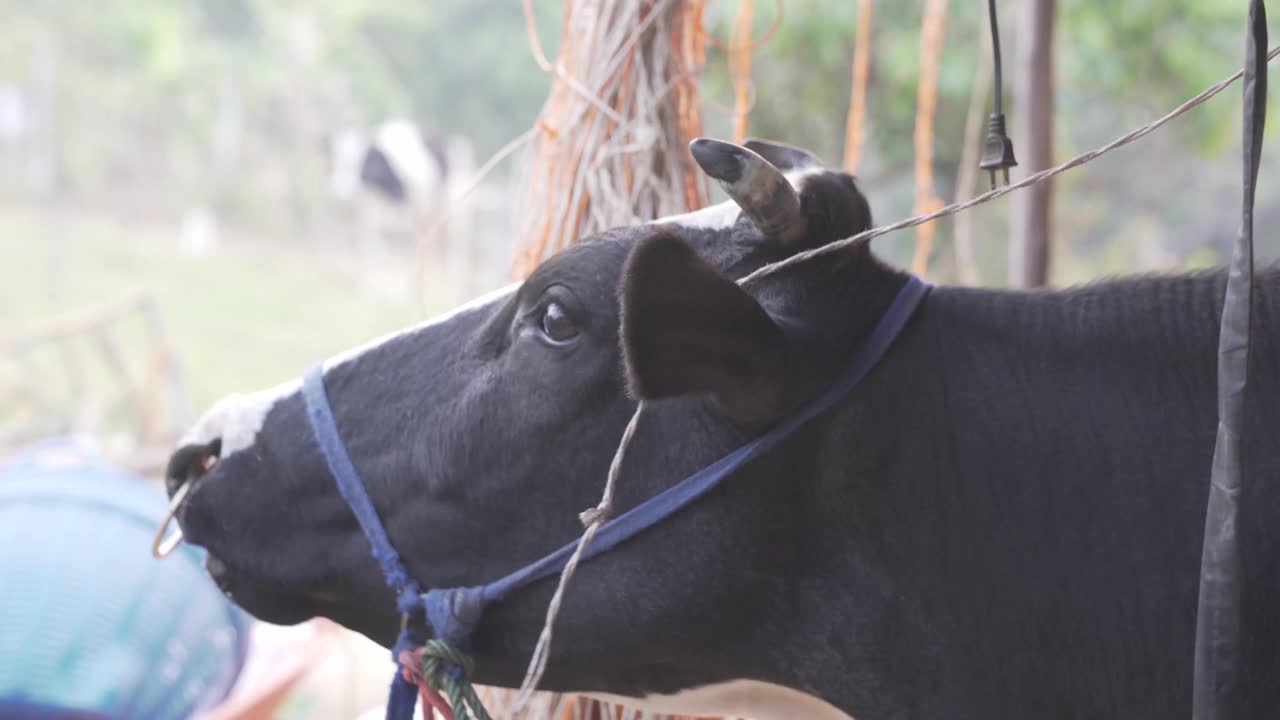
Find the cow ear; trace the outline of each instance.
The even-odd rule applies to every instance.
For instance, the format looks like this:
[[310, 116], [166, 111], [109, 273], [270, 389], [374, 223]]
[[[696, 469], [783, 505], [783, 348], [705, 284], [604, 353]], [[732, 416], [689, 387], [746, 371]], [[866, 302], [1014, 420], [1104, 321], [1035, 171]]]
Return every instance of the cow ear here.
[[630, 391], [638, 399], [655, 399], [698, 393], [711, 393], [726, 412], [745, 420], [760, 419], [774, 408], [787, 342], [781, 329], [753, 297], [705, 262], [681, 239], [666, 232], [644, 238], [630, 251], [620, 286], [621, 337]]
[[823, 167], [823, 163], [816, 155], [805, 149], [779, 142], [755, 138], [750, 138], [743, 143], [743, 147], [753, 151], [782, 171], [789, 171]]

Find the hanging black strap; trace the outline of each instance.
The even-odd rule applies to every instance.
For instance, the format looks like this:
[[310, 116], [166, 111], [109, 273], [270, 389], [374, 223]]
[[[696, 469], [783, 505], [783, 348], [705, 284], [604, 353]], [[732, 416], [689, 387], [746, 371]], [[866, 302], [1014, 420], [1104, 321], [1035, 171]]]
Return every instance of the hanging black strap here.
[[[1193, 720], [1230, 720], [1241, 716], [1245, 677], [1241, 661], [1240, 599], [1243, 580], [1238, 542], [1239, 504], [1243, 490], [1244, 412], [1249, 368], [1253, 302], [1253, 210], [1266, 110], [1267, 80], [1267, 36], [1264, 0], [1250, 0], [1244, 79], [1243, 155], [1243, 217], [1231, 261], [1221, 321], [1218, 374], [1219, 422], [1211, 475], [1202, 558], [1194, 665]], [[1262, 682], [1275, 682], [1277, 678], [1258, 678]]]

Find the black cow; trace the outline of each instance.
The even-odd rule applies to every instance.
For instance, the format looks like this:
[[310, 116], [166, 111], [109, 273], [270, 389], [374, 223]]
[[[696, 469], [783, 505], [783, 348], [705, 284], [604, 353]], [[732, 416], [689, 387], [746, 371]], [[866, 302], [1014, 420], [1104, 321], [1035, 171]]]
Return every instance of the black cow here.
[[[1215, 361], [1224, 272], [1112, 280], [1058, 292], [936, 287], [873, 373], [838, 404], [678, 515], [581, 567], [565, 599], [544, 688], [644, 699], [651, 708], [766, 718], [1169, 718], [1189, 715], [1200, 550], [1215, 425]], [[342, 433], [395, 544], [418, 582], [431, 587], [473, 586], [496, 578], [577, 537], [579, 511], [595, 504], [620, 435], [640, 397], [648, 401], [621, 477], [619, 505], [632, 507], [778, 422], [829, 385], [907, 279], [861, 244], [770, 276], [747, 292], [732, 280], [767, 264], [868, 228], [871, 215], [851, 176], [821, 169], [801, 151], [758, 143], [747, 148], [701, 141], [695, 154], [703, 168], [733, 189], [744, 173], [772, 180], [720, 207], [594, 237], [551, 258], [527, 280], [445, 317], [328, 361], [325, 379]], [[262, 619], [286, 624], [324, 615], [388, 645], [398, 632], [393, 600], [311, 437], [296, 382], [254, 396], [228, 398], [208, 414], [172, 458], [170, 487], [196, 482], [179, 519], [188, 539], [209, 549], [211, 575], [243, 606]], [[1241, 717], [1280, 718], [1280, 323], [1280, 271], [1259, 275], [1242, 528], [1248, 705]], [[555, 583], [548, 579], [491, 608], [473, 638], [478, 682], [511, 686], [521, 679]]]

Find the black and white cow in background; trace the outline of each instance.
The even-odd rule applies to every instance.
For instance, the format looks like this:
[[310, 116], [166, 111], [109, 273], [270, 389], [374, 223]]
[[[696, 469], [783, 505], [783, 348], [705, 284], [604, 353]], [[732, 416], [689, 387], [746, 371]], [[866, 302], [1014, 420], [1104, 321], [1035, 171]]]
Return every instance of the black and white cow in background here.
[[[1215, 361], [1224, 272], [1109, 280], [1057, 292], [937, 287], [871, 375], [841, 402], [681, 513], [580, 568], [561, 612], [544, 688], [634, 699], [655, 709], [768, 718], [1185, 718], [1189, 713], [1200, 553], [1215, 423]], [[497, 578], [578, 536], [577, 512], [597, 503], [611, 457], [639, 396], [649, 401], [621, 475], [619, 504], [633, 507], [772, 425], [827, 387], [906, 280], [863, 244], [776, 274], [745, 292], [732, 278], [869, 226], [871, 214], [850, 176], [814, 167], [804, 154], [757, 143], [759, 155], [726, 143], [698, 158], [707, 172], [730, 182], [745, 169], [786, 173], [801, 202], [797, 217], [768, 218], [778, 198], [750, 197], [683, 216], [603, 233], [552, 257], [529, 278], [443, 317], [331, 359], [325, 377], [342, 435], [409, 570], [424, 587], [474, 586]], [[209, 572], [241, 605], [264, 620], [285, 624], [324, 615], [387, 645], [399, 629], [393, 599], [311, 437], [296, 383], [222, 401], [191, 431], [170, 462], [170, 488], [196, 482], [179, 519], [188, 539], [210, 550]], [[1247, 718], [1280, 716], [1280, 271], [1259, 275], [1242, 527]], [[493, 606], [473, 637], [478, 683], [512, 686], [522, 677], [556, 582], [547, 579]], [[792, 228], [785, 239], [760, 226]]]
[[[474, 176], [474, 151], [469, 141], [461, 136], [440, 134], [405, 120], [393, 118], [369, 130], [346, 128], [328, 137], [329, 178], [332, 191], [339, 200], [353, 204], [358, 217], [361, 251], [368, 258], [385, 257], [395, 249], [395, 238], [409, 239], [399, 249], [411, 248], [413, 242], [425, 243], [431, 258], [442, 265], [463, 239], [472, 219], [471, 207], [462, 192]], [[447, 222], [437, 223], [447, 212]], [[463, 230], [451, 235], [450, 228]]]

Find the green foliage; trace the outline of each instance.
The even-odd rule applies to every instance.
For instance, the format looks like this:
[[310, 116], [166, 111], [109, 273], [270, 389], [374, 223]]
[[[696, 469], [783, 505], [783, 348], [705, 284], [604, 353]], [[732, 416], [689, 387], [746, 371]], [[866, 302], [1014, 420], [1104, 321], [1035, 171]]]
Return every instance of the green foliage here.
[[[551, 82], [532, 60], [519, 4], [505, 0], [141, 0], [99, 4], [70, 0], [0, 0], [0, 86], [33, 84], [43, 57], [52, 58], [61, 200], [146, 220], [172, 223], [193, 203], [212, 203], [228, 221], [288, 243], [311, 242], [334, 227], [325, 185], [324, 137], [338, 127], [403, 115], [472, 138], [481, 159], [532, 124]], [[1056, 156], [1063, 159], [1146, 122], [1231, 72], [1242, 60], [1243, 0], [1136, 0], [1120, 3], [1059, 0], [1056, 42]], [[1061, 239], [1092, 251], [1124, 230], [1124, 217], [1136, 210], [1164, 218], [1157, 231], [1179, 255], [1222, 239], [1218, 229], [1235, 225], [1220, 208], [1234, 206], [1239, 125], [1238, 93], [1232, 91], [1139, 145], [1125, 160], [1104, 160], [1061, 180], [1055, 221]], [[832, 163], [842, 157], [857, 4], [851, 0], [790, 0], [777, 34], [754, 54], [751, 133], [809, 146]], [[910, 211], [922, 2], [875, 2], [867, 145], [861, 172], [881, 220], [891, 220]], [[969, 93], [987, 29], [984, 3], [949, 3], [935, 123], [936, 194], [949, 200], [959, 165]], [[707, 134], [728, 134], [732, 99], [724, 52], [711, 48], [703, 83]], [[1000, 4], [1008, 95], [1017, 67], [1019, 3], [1006, 0]], [[561, 29], [562, 0], [534, 2], [544, 47], [553, 56]], [[706, 28], [726, 44], [738, 0], [711, 0]], [[1003, 211], [982, 214], [974, 235], [984, 243], [1004, 242]], [[774, 2], [755, 0], [757, 39], [776, 18]], [[0, 199], [24, 200], [11, 186], [0, 184]], [[223, 125], [235, 121], [243, 133], [229, 140]], [[1274, 192], [1263, 183], [1263, 207]]]
[[[272, 0], [132, 0], [124, 3], [0, 0], [0, 85], [31, 86], [44, 58], [49, 57], [57, 116], [53, 120], [64, 199], [171, 222], [192, 203], [211, 202], [237, 222], [255, 225], [281, 237], [324, 227], [324, 137], [343, 126], [372, 123], [396, 114], [470, 137], [483, 157], [532, 122], [549, 88], [549, 78], [529, 59], [523, 16], [516, 5], [452, 0], [410, 2], [375, 0], [308, 2]], [[560, 3], [539, 3], [538, 13], [549, 52], [556, 48]], [[227, 122], [238, 132], [227, 138]]]
[[[1062, 272], [1054, 278], [1060, 282], [1082, 280], [1104, 272], [1148, 268], [1161, 253], [1135, 251], [1140, 244], [1155, 242], [1180, 263], [1226, 256], [1224, 250], [1238, 220], [1231, 211], [1238, 207], [1239, 85], [1137, 145], [1062, 177], [1057, 183], [1054, 220]], [[1106, 142], [1161, 115], [1238, 69], [1243, 59], [1243, 36], [1247, 4], [1241, 0], [1139, 0], [1111, 3], [1059, 0], [1055, 40], [1055, 157], [1060, 161]], [[750, 133], [811, 146], [831, 163], [842, 158], [857, 3], [850, 0], [787, 2], [785, 21], [774, 40], [758, 50], [753, 60], [755, 96]], [[874, 2], [867, 137], [860, 174], [880, 221], [893, 221], [910, 213], [922, 3]], [[986, 3], [952, 2], [948, 5], [935, 120], [935, 193], [952, 200], [964, 139], [964, 122], [974, 75], [987, 31]], [[1001, 282], [1008, 204], [998, 203], [975, 215], [974, 235], [985, 282]], [[1018, 2], [998, 2], [1005, 64], [1006, 113], [1018, 70]], [[722, 113], [733, 104], [724, 56], [713, 51], [705, 89]], [[737, 0], [715, 0], [708, 27], [724, 43], [729, 36]], [[876, 242], [882, 250], [901, 262], [909, 258], [910, 233]], [[942, 223], [935, 269], [950, 273], [950, 223]], [[756, 36], [761, 37], [772, 18], [772, 3], [756, 0]], [[1280, 203], [1280, 190], [1262, 184], [1259, 206]], [[1280, 243], [1258, 234], [1263, 255], [1278, 253]], [[1280, 155], [1269, 147], [1264, 165]], [[1133, 225], [1134, 217], [1150, 219], [1150, 224]], [[1280, 110], [1272, 92], [1272, 116]]]

